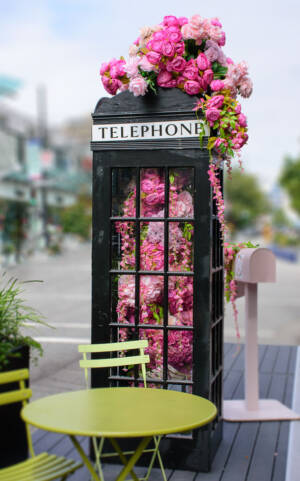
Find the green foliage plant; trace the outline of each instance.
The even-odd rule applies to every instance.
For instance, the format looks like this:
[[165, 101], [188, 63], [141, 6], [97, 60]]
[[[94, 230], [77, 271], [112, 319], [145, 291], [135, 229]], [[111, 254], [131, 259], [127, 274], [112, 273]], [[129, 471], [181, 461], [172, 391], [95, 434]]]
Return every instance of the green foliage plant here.
[[22, 297], [24, 284], [35, 282], [43, 282], [34, 280], [21, 282], [14, 278], [6, 279], [6, 274], [3, 274], [0, 280], [0, 371], [2, 371], [9, 362], [12, 357], [16, 357], [20, 355], [14, 349], [26, 345], [31, 348], [32, 358], [35, 362], [38, 356], [42, 355], [43, 352], [41, 344], [25, 333], [26, 329], [26, 323], [29, 322], [34, 325], [46, 325], [50, 327], [44, 320], [44, 317], [38, 311], [31, 307], [27, 306], [25, 301]]

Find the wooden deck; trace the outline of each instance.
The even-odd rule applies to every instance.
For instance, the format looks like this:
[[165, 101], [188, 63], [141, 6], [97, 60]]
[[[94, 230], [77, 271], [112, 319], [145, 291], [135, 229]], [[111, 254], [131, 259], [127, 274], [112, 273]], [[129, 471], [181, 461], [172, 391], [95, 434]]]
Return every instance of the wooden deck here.
[[[289, 428], [290, 422], [278, 422], [224, 423], [223, 440], [215, 457], [212, 468], [211, 473], [199, 473], [174, 470], [167, 470], [168, 479], [172, 481], [285, 481], [285, 475], [288, 444]], [[260, 397], [277, 399], [290, 407], [291, 405], [297, 346], [282, 346], [260, 345], [259, 350], [260, 382]], [[244, 350], [242, 345], [239, 354], [235, 344], [225, 344], [224, 399], [244, 399]], [[34, 434], [34, 443], [37, 454], [45, 450], [58, 454], [79, 459], [68, 437], [37, 430]], [[113, 481], [120, 470], [120, 466], [106, 465], [104, 471], [106, 481]], [[71, 477], [69, 481], [84, 481], [90, 479], [87, 471], [84, 467]], [[150, 481], [162, 480], [159, 469], [154, 469], [151, 474]], [[83, 448], [87, 451], [88, 447], [88, 439], [81, 438]], [[145, 468], [136, 468], [136, 474], [144, 474]]]

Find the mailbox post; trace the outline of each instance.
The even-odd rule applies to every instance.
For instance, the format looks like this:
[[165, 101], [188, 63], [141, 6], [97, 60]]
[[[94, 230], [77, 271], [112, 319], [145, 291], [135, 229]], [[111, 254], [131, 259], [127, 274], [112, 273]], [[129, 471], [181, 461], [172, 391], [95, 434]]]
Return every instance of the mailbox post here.
[[[128, 91], [100, 100], [93, 115], [93, 242], [92, 265], [92, 343], [98, 343], [143, 338], [148, 340], [150, 361], [147, 371], [147, 382], [150, 387], [186, 391], [210, 399], [218, 407], [218, 417], [211, 425], [196, 432], [165, 437], [160, 445], [166, 467], [207, 472], [222, 436], [223, 311], [223, 254], [220, 227], [208, 177], [209, 155], [206, 147], [208, 131], [201, 148], [199, 141], [199, 123], [193, 111], [197, 99], [177, 89], [158, 89], [157, 95], [148, 94], [143, 97], [135, 97]], [[122, 385], [140, 385], [139, 370], [124, 371], [115, 369], [108, 372], [96, 369], [92, 374], [92, 387], [100, 387]], [[219, 177], [222, 184], [222, 170]]]
[[275, 282], [276, 278], [276, 271], [275, 256], [269, 249], [263, 248], [244, 248], [237, 254], [235, 262], [235, 279], [238, 284], [238, 297], [245, 296], [245, 400], [232, 400], [224, 401], [223, 406], [224, 419], [227, 421], [252, 421], [285, 420], [300, 419], [300, 416], [284, 405], [277, 400], [269, 399], [259, 399], [258, 356], [258, 348], [257, 325], [258, 318], [257, 311], [258, 302], [257, 299], [258, 283]]

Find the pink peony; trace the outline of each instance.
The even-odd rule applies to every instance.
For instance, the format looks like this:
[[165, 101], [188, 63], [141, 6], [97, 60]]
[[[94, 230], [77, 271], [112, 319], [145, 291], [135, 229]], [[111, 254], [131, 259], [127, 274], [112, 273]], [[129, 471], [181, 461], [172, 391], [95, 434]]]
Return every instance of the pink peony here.
[[101, 79], [104, 87], [107, 92], [112, 95], [115, 95], [117, 91], [122, 84], [122, 83], [120, 80], [116, 79], [111, 79], [105, 76], [104, 75]]
[[190, 24], [193, 28], [198, 29], [202, 26], [204, 19], [198, 14], [196, 14], [192, 16], [189, 21]]
[[223, 89], [224, 87], [224, 82], [220, 80], [213, 80], [210, 84], [211, 89], [214, 91], [219, 91]]
[[179, 22], [177, 18], [175, 16], [169, 15], [171, 16], [165, 16], [163, 19], [163, 25], [168, 26], [174, 26], [178, 27], [179, 26]]
[[207, 107], [213, 107], [218, 108], [218, 109], [222, 107], [224, 100], [224, 96], [222, 95], [218, 95], [214, 96], [210, 99], [207, 102]]
[[188, 19], [185, 17], [179, 17], [178, 20], [179, 26], [181, 27], [186, 24], [188, 23]]
[[152, 182], [154, 181], [149, 179], [143, 179], [141, 183], [141, 189], [144, 193], [148, 194], [152, 193], [155, 189], [156, 187], [156, 183]]
[[163, 41], [161, 53], [165, 56], [169, 57], [173, 57], [175, 54], [175, 48], [174, 43], [173, 43], [169, 41], [165, 41], [164, 43]]
[[[163, 49], [164, 41], [162, 40], [155, 40], [148, 42], [147, 47], [148, 48], [158, 53], [161, 54], [163, 53]], [[150, 48], [149, 47], [150, 45]]]
[[200, 53], [196, 59], [196, 64], [197, 62], [198, 68], [202, 71], [203, 71], [210, 68], [210, 61], [209, 61], [204, 53]]
[[175, 50], [176, 54], [180, 56], [183, 55], [183, 54], [185, 50], [185, 45], [183, 41], [181, 42], [179, 42], [175, 44]]
[[236, 114], [240, 114], [241, 112], [241, 106], [242, 105], [238, 104], [237, 105], [235, 108], [235, 112]]
[[210, 69], [208, 69], [204, 71], [203, 77], [202, 77], [204, 81], [208, 84], [210, 84], [212, 82], [214, 74], [212, 70]]
[[175, 27], [169, 27], [166, 31], [168, 37], [170, 41], [176, 43], [182, 40], [182, 35], [180, 29], [179, 29]]
[[161, 87], [165, 87], [167, 83], [171, 81], [172, 79], [172, 74], [169, 72], [165, 70], [161, 70], [163, 71], [160, 71], [157, 77], [157, 84]]
[[225, 31], [224, 33], [222, 30], [221, 35], [218, 41], [218, 45], [222, 47], [223, 46], [225, 45], [226, 41], [226, 36]]
[[183, 74], [187, 79], [192, 80], [196, 79], [198, 76], [198, 69], [196, 66], [194, 59], [192, 59], [188, 61], [185, 68], [183, 72]]
[[168, 61], [166, 65], [167, 70], [170, 72], [174, 71], [177, 72], [182, 72], [186, 66], [186, 61], [183, 57], [179, 56], [176, 56], [172, 61]]
[[130, 82], [129, 83], [129, 91], [133, 93], [134, 97], [135, 96], [145, 95], [148, 86], [147, 83], [141, 75], [138, 75], [138, 76], [131, 78]]
[[157, 192], [153, 192], [145, 197], [144, 201], [146, 205], [151, 205], [149, 206], [155, 205], [160, 202], [160, 197], [158, 193]]
[[132, 57], [136, 56], [139, 50], [139, 48], [135, 45], [134, 44], [130, 46], [129, 49], [129, 56]]
[[148, 60], [151, 64], [155, 65], [159, 63], [161, 58], [161, 54], [158, 53], [153, 51], [151, 51], [147, 53], [146, 56]]
[[165, 40], [166, 36], [166, 34], [165, 30], [160, 30], [156, 32], [152, 35], [152, 40], [156, 40], [161, 41]]
[[100, 71], [100, 75], [104, 75], [104, 73], [108, 72], [110, 69], [110, 64], [107, 62], [105, 62], [101, 64]]
[[124, 68], [126, 64], [125, 60], [119, 60], [111, 66], [110, 73], [111, 77], [114, 79], [121, 77], [125, 75], [125, 70]]
[[206, 118], [210, 124], [212, 126], [214, 122], [218, 120], [220, 116], [220, 112], [217, 108], [213, 107], [212, 108], [208, 108], [205, 114], [206, 116]]
[[183, 26], [181, 30], [182, 34], [182, 35], [185, 40], [190, 39], [197, 39], [198, 35], [198, 30], [195, 28], [189, 23], [188, 23], [184, 25]]
[[215, 26], [217, 26], [221, 28], [222, 28], [222, 24], [220, 23], [219, 19], [215, 17], [216, 18], [212, 18], [211, 20], [211, 24]]
[[193, 80], [189, 80], [185, 82], [184, 87], [185, 92], [189, 94], [190, 95], [195, 95], [199, 93], [201, 89], [199, 82]]

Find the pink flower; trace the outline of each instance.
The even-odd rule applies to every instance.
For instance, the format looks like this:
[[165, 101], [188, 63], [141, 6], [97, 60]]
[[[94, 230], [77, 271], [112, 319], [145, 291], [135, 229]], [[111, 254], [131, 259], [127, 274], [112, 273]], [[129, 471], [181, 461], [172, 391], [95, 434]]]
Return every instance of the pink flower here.
[[151, 63], [149, 61], [147, 57], [147, 56], [144, 55], [141, 59], [139, 63], [139, 66], [143, 71], [148, 72], [153, 71], [157, 71], [157, 67], [156, 67]]
[[148, 60], [151, 64], [155, 65], [159, 63], [161, 58], [161, 54], [158, 53], [153, 51], [151, 51], [147, 53], [146, 56]]
[[148, 42], [147, 47], [148, 49], [151, 42], [151, 45], [150, 50], [152, 50], [158, 53], [162, 54], [163, 52], [163, 48], [164, 42], [161, 40], [155, 40]]
[[169, 41], [164, 41], [162, 47], [162, 54], [165, 56], [169, 57], [173, 57], [175, 54], [175, 48], [174, 43], [173, 43]]
[[139, 50], [139, 48], [135, 45], [134, 44], [130, 46], [129, 49], [129, 56], [132, 57], [136, 56]]
[[204, 19], [198, 14], [196, 14], [192, 16], [189, 21], [190, 24], [193, 28], [198, 29], [202, 26]]
[[229, 57], [228, 56], [226, 60], [228, 65], [230, 64], [233, 65], [234, 64], [233, 60]]
[[218, 109], [222, 107], [224, 100], [224, 96], [222, 95], [217, 95], [215, 96], [214, 96], [210, 99], [207, 102], [207, 106], [211, 108], [212, 107], [218, 108]]
[[115, 95], [117, 91], [122, 84], [122, 83], [120, 80], [116, 79], [111, 79], [105, 76], [104, 75], [101, 79], [104, 87], [107, 92], [112, 95]]
[[160, 31], [156, 31], [152, 36], [152, 40], [155, 40], [162, 41], [166, 38], [166, 34], [165, 30], [158, 30]]
[[155, 190], [156, 186], [154, 182], [152, 180], [148, 179], [143, 179], [141, 183], [141, 190], [147, 194], [149, 194], [153, 192]]
[[226, 147], [227, 145], [227, 143], [225, 139], [218, 137], [215, 142], [214, 145], [214, 147], [219, 148], [223, 143]]
[[138, 66], [140, 61], [140, 57], [136, 56], [132, 56], [128, 61], [125, 66], [124, 69], [127, 74], [128, 78], [131, 78], [137, 76], [139, 72], [138, 71]]
[[219, 26], [218, 27], [222, 28], [222, 25], [217, 17], [211, 19], [211, 24], [215, 26]]
[[224, 82], [223, 82], [220, 80], [213, 80], [210, 84], [211, 89], [214, 91], [219, 91], [223, 89], [224, 87]]
[[239, 91], [242, 97], [246, 98], [250, 97], [251, 93], [252, 93], [253, 87], [252, 81], [248, 78], [247, 77], [239, 86]]
[[165, 70], [161, 70], [163, 71], [160, 71], [157, 77], [157, 84], [161, 87], [165, 87], [167, 83], [171, 81], [172, 79], [172, 74], [169, 72]]
[[168, 62], [166, 65], [166, 67], [169, 72], [173, 71], [178, 72], [182, 72], [184, 69], [186, 65], [186, 61], [183, 57], [179, 56], [176, 56], [172, 61], [168, 61]]
[[209, 68], [210, 68], [210, 63], [205, 54], [204, 53], [200, 53], [196, 59], [196, 64], [197, 62], [198, 68], [202, 71], [203, 71]]
[[152, 206], [153, 205], [157, 204], [159, 201], [160, 200], [159, 195], [157, 192], [154, 192], [146, 196], [146, 198], [144, 200], [145, 204]]
[[181, 56], [183, 54], [185, 50], [185, 46], [184, 42], [179, 42], [175, 44], [175, 51], [177, 54], [177, 55]]
[[174, 27], [170, 26], [166, 31], [168, 37], [170, 41], [175, 43], [181, 41], [182, 39], [182, 35], [180, 29], [177, 28], [173, 26]]
[[126, 64], [125, 60], [119, 60], [111, 66], [110, 73], [111, 77], [115, 79], [119, 77], [121, 77], [125, 75], [125, 70], [124, 68]]
[[182, 34], [182, 35], [185, 40], [189, 39], [193, 39], [195, 40], [198, 36], [198, 30], [195, 28], [189, 23], [188, 23], [184, 25], [183, 26], [181, 30]]
[[210, 69], [208, 69], [204, 71], [203, 77], [202, 77], [204, 81], [208, 84], [210, 84], [212, 82], [214, 74], [212, 70]]
[[241, 127], [246, 127], [247, 125], [247, 119], [245, 115], [241, 113], [238, 116], [238, 121]]
[[129, 91], [131, 91], [135, 97], [136, 96], [145, 95], [148, 86], [147, 83], [142, 76], [138, 75], [130, 80], [129, 85]]
[[239, 104], [238, 103], [235, 109], [235, 112], [236, 114], [240, 114], [241, 112], [241, 105]]
[[189, 94], [190, 95], [195, 95], [199, 93], [201, 89], [199, 82], [193, 80], [189, 80], [185, 82], [184, 87], [185, 92]]
[[216, 108], [212, 107], [213, 108], [208, 108], [205, 114], [206, 116], [206, 118], [210, 124], [210, 125], [214, 125], [212, 124], [219, 119], [220, 115], [220, 111]]
[[178, 27], [179, 26], [179, 22], [177, 18], [175, 16], [171, 16], [165, 16], [163, 19], [163, 25], [168, 26], [174, 26]]
[[100, 75], [104, 75], [104, 73], [109, 71], [110, 69], [110, 64], [106, 62], [105, 62], [101, 64], [100, 71]]
[[198, 68], [196, 67], [194, 59], [192, 59], [188, 61], [185, 68], [183, 72], [183, 74], [187, 79], [192, 80], [196, 79], [198, 76]]
[[122, 92], [128, 90], [129, 86], [129, 83], [121, 83], [121, 86], [119, 88], [121, 93]]
[[221, 35], [218, 41], [218, 45], [220, 46], [224, 46], [226, 42], [226, 36], [225, 31], [224, 33], [222, 30]]
[[179, 17], [178, 20], [179, 26], [181, 27], [186, 24], [188, 23], [188, 19], [185, 17]]

